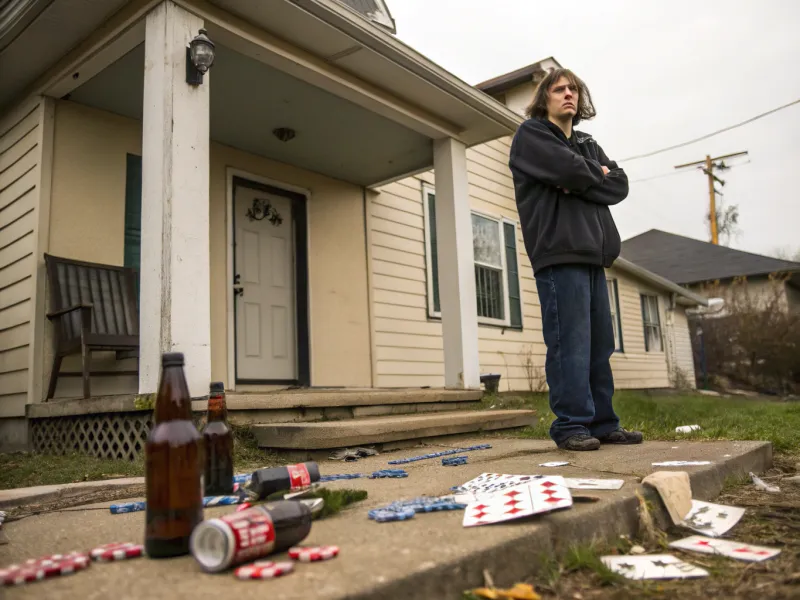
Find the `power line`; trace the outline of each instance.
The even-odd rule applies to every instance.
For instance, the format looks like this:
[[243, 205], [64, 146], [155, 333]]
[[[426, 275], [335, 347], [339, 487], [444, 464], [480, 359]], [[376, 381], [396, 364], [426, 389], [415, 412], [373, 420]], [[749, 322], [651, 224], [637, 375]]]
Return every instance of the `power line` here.
[[800, 103], [800, 97], [796, 100], [755, 116], [746, 120], [702, 136], [685, 142], [650, 152], [622, 159], [619, 162], [631, 161], [652, 156], [671, 150], [683, 147], [709, 138], [742, 126], [784, 109]]
[[628, 181], [631, 183], [643, 182], [672, 176], [684, 174], [689, 171], [678, 171], [676, 172], [671, 172], [644, 178]]
[[[657, 175], [629, 181], [629, 184], [640, 182], [644, 182], [648, 181], [683, 174], [690, 173], [693, 171], [674, 171], [672, 172], [664, 173]], [[728, 168], [731, 168], [745, 165], [750, 163], [753, 161], [749, 160], [744, 162], [729, 166]]]

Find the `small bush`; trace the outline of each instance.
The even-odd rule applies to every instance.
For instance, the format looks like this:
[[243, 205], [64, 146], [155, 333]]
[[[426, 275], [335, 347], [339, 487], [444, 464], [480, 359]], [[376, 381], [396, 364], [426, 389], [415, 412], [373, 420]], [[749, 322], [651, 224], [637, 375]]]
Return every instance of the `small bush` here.
[[[720, 314], [693, 319], [693, 331], [702, 330], [702, 336], [695, 336], [695, 359], [705, 354], [706, 368], [710, 378], [723, 377], [752, 387], [760, 391], [773, 394], [790, 394], [800, 392], [800, 311], [792, 310], [787, 306], [784, 277], [772, 276], [766, 288], [751, 287], [745, 278], [737, 279], [723, 291], [719, 285], [710, 286], [703, 292], [709, 297], [723, 297], [726, 303]], [[701, 373], [702, 365], [698, 364], [697, 373]]]

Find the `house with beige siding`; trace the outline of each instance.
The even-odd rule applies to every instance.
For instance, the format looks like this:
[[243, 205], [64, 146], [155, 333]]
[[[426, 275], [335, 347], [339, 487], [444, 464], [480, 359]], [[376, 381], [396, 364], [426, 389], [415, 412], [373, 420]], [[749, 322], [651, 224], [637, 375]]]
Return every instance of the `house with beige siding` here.
[[[21, 448], [132, 458], [140, 452], [150, 427], [162, 352], [183, 352], [194, 409], [202, 416], [211, 381], [224, 382], [232, 421], [251, 425], [262, 447], [311, 452], [371, 443], [382, 447], [485, 430], [525, 427], [536, 417], [529, 411], [478, 411], [482, 373], [500, 373], [502, 390], [542, 389], [543, 346], [535, 283], [523, 247], [507, 163], [509, 142], [523, 117], [489, 90], [468, 85], [393, 37], [394, 23], [383, 0], [270, 0], [119, 0], [75, 6], [75, 0], [15, 0], [0, 32], [0, 329], [0, 449]], [[684, 363], [685, 310], [706, 300], [622, 259], [609, 273], [619, 351], [613, 362], [619, 388], [669, 387], [671, 369]]]

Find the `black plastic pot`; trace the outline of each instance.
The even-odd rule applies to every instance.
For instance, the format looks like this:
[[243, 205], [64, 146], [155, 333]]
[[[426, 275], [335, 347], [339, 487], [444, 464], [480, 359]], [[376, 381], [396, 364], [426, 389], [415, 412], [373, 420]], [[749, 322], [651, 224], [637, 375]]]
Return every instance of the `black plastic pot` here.
[[484, 374], [486, 375], [481, 375], [480, 380], [485, 386], [486, 393], [492, 394], [496, 394], [499, 389], [499, 383], [501, 378], [501, 374]]

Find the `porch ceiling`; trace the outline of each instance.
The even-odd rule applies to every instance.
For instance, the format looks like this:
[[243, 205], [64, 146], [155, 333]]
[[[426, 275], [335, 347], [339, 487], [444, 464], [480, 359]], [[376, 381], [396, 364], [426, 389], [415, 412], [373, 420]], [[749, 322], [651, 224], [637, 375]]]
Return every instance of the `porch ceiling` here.
[[[74, 47], [76, 40], [84, 39], [129, 0], [24, 0], [9, 0], [0, 4], [0, 69], [2, 84], [0, 88], [0, 107], [5, 106], [48, 67]], [[81, 15], [79, 20], [74, 15]]]
[[[397, 123], [223, 46], [217, 46], [217, 57], [208, 79], [210, 83], [211, 138], [215, 141], [259, 155], [361, 185], [370, 185], [433, 164], [431, 139]], [[144, 44], [140, 45], [72, 92], [69, 100], [136, 119], [142, 119]], [[288, 127], [296, 130], [296, 137], [288, 142], [281, 142], [271, 133], [277, 127]]]

